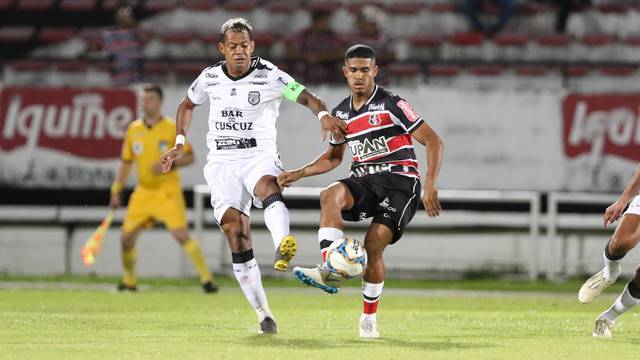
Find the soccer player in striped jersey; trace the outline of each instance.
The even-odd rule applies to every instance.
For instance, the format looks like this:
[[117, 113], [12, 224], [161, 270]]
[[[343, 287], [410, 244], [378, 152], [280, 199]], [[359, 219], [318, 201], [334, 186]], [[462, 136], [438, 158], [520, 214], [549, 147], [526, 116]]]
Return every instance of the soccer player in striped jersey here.
[[[441, 210], [436, 185], [443, 153], [443, 143], [438, 135], [412, 108], [406, 100], [375, 84], [375, 77], [378, 71], [373, 49], [365, 45], [354, 45], [346, 51], [343, 70], [352, 94], [340, 103], [333, 111], [333, 115], [343, 120], [347, 126], [347, 138], [338, 140], [331, 138], [329, 149], [311, 163], [299, 169], [279, 174], [278, 181], [281, 186], [288, 186], [300, 178], [328, 172], [341, 164], [347, 146], [352, 154], [350, 177], [335, 182], [321, 192], [320, 200], [321, 204], [320, 228], [317, 234], [324, 262], [326, 259], [326, 251], [332, 242], [343, 238], [343, 220], [356, 221], [373, 218], [364, 239], [364, 246], [368, 255], [368, 264], [363, 275], [363, 287], [364, 309], [360, 319], [360, 337], [375, 338], [379, 336], [376, 327], [376, 312], [384, 284], [385, 272], [383, 253], [386, 246], [397, 242], [401, 237], [404, 229], [416, 212], [419, 202], [421, 190], [419, 168], [411, 138], [426, 146], [428, 168], [422, 201], [429, 217], [438, 216]], [[329, 271], [324, 264], [315, 268], [294, 268], [294, 275], [304, 283], [321, 289], [328, 293], [337, 293], [342, 277]]]

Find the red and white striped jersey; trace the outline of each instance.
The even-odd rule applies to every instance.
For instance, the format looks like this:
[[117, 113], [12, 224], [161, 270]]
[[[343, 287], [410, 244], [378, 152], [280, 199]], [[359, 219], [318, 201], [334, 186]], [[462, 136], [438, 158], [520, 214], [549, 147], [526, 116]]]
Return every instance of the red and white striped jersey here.
[[383, 172], [389, 172], [405, 176], [419, 178], [418, 164], [414, 150], [411, 133], [420, 127], [424, 121], [413, 109], [407, 101], [383, 88], [376, 85], [371, 96], [358, 111], [353, 108], [351, 96], [345, 99], [332, 111], [332, 115], [342, 119], [347, 125], [347, 138], [340, 141], [330, 138], [330, 143], [334, 145], [347, 144], [352, 154], [351, 176], [360, 176]]

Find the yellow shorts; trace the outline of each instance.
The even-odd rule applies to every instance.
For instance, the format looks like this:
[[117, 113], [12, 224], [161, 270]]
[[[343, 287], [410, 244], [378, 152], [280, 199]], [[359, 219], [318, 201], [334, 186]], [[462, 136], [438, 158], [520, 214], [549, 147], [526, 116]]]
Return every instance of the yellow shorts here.
[[153, 189], [137, 186], [131, 196], [128, 204], [126, 213], [123, 224], [123, 231], [128, 232], [134, 231], [144, 226], [149, 227], [153, 225], [154, 221], [162, 221], [169, 230], [187, 229], [186, 212], [186, 207], [183, 192], [179, 185], [164, 185], [159, 188]]

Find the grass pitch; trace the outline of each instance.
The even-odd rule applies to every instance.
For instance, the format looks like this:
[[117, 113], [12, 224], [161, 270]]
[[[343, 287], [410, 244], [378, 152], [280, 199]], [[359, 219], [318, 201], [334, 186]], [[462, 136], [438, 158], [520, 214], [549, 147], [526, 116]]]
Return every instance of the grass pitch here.
[[[609, 292], [589, 306], [577, 303], [574, 283], [563, 285], [528, 285], [524, 283], [498, 286], [479, 282], [410, 283], [396, 282], [397, 287], [386, 286], [378, 312], [378, 328], [383, 338], [378, 340], [359, 340], [357, 329], [362, 300], [356, 288], [346, 289], [342, 294], [328, 296], [287, 281], [266, 281], [268, 298], [279, 325], [279, 334], [275, 336], [258, 336], [256, 316], [232, 280], [223, 278], [221, 293], [204, 296], [193, 284], [164, 282], [155, 283], [136, 294], [110, 292], [104, 287], [86, 285], [87, 280], [70, 279], [62, 290], [55, 282], [47, 289], [36, 289], [23, 279], [15, 286], [15, 279], [0, 278], [5, 289], [0, 290], [0, 359], [343, 359], [638, 359], [640, 340], [640, 308], [625, 314], [614, 327], [614, 339], [592, 339], [591, 334], [595, 317], [612, 302], [617, 294]], [[417, 289], [431, 287], [516, 290], [500, 293], [478, 290], [468, 291], [450, 290], [440, 291]], [[529, 286], [537, 292], [521, 292]]]

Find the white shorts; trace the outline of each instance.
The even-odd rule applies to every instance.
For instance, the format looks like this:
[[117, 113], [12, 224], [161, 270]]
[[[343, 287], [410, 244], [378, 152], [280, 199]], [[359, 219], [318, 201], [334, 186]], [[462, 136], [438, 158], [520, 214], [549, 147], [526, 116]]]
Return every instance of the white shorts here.
[[628, 207], [624, 214], [629, 214], [640, 215], [640, 195], [636, 195], [631, 202]]
[[264, 176], [268, 175], [277, 176], [283, 172], [282, 162], [276, 152], [250, 158], [207, 162], [204, 168], [204, 175], [211, 194], [211, 203], [216, 221], [220, 224], [224, 213], [230, 208], [235, 208], [249, 217], [252, 203], [258, 208], [262, 208], [261, 200], [254, 196], [254, 189], [258, 181]]

